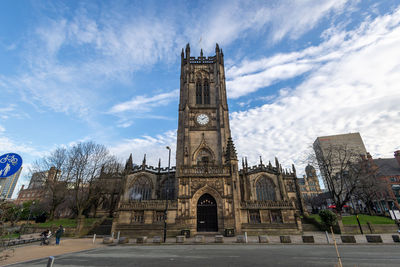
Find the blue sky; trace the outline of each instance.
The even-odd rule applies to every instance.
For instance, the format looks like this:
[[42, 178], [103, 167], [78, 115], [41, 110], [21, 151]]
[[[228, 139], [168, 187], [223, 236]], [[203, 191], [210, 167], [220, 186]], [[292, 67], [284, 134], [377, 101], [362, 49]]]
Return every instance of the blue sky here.
[[91, 140], [105, 145], [123, 161], [133, 152], [134, 161], [140, 162], [146, 152], [149, 164], [156, 165], [160, 156], [166, 166], [168, 152], [165, 145], [175, 148], [181, 49], [189, 42], [192, 54], [199, 55], [201, 47], [207, 56], [214, 55], [215, 42], [224, 50], [232, 135], [240, 157], [248, 156], [249, 164], [256, 164], [261, 154], [266, 162], [277, 156], [286, 168], [294, 163], [303, 174], [304, 158], [316, 136], [353, 132], [360, 132], [367, 149], [375, 157], [392, 157], [395, 150], [400, 149], [400, 89], [400, 4], [395, 0], [375, 1], [319, 0], [313, 1], [47, 1], [5, 1], [0, 2], [0, 154], [11, 152], [19, 153], [24, 159], [24, 172], [17, 188], [28, 180], [28, 170], [32, 162], [59, 146], [68, 146], [77, 142]]

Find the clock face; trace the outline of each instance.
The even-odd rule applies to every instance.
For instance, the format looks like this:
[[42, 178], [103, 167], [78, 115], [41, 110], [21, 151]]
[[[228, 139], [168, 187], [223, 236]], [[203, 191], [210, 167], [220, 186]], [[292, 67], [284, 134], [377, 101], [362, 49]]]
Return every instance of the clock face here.
[[206, 125], [209, 121], [209, 117], [205, 114], [201, 114], [197, 116], [197, 120], [196, 118], [198, 124], [202, 125]]

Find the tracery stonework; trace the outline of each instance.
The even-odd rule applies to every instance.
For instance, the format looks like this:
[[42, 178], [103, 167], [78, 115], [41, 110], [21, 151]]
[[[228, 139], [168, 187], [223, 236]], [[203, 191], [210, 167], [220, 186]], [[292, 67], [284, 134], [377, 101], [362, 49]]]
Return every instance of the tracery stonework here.
[[270, 163], [265, 166], [260, 159], [260, 165], [251, 167], [247, 166], [247, 160], [243, 160], [240, 168], [230, 130], [224, 67], [224, 54], [217, 44], [214, 56], [204, 58], [202, 50], [199, 57], [191, 57], [189, 43], [181, 55], [181, 67], [178, 130], [177, 136], [176, 167], [172, 167], [169, 171], [165, 168], [148, 166], [145, 158], [140, 166], [133, 166], [132, 157], [126, 163], [122, 194], [119, 203], [116, 217], [113, 222], [113, 230], [127, 236], [150, 235], [162, 235], [163, 224], [159, 222], [168, 200], [167, 224], [168, 236], [180, 234], [182, 230], [188, 230], [193, 234], [205, 231], [215, 231], [220, 233], [231, 232], [240, 233], [244, 231], [250, 233], [301, 233], [301, 223], [299, 219], [303, 206], [294, 166], [291, 171], [284, 171], [276, 158], [274, 166]]

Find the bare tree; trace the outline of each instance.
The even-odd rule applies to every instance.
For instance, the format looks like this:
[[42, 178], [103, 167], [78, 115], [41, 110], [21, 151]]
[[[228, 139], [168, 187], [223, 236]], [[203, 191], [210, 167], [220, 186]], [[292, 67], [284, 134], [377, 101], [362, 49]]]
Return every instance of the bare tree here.
[[98, 204], [95, 208], [95, 211], [101, 204], [104, 208], [102, 209], [108, 211], [109, 217], [113, 217], [114, 212], [117, 206], [121, 192], [122, 171], [123, 171], [122, 165], [119, 161], [114, 161], [104, 167], [101, 173], [99, 181], [102, 187], [101, 193], [101, 197]]
[[378, 200], [382, 199], [382, 196], [386, 196], [387, 187], [388, 185], [386, 180], [380, 179], [377, 174], [378, 172], [378, 167], [370, 162], [368, 159], [363, 159], [360, 163], [361, 169], [361, 173], [358, 185], [354, 191], [354, 194], [356, 197], [364, 202], [368, 210], [369, 214], [375, 214], [374, 206], [373, 202]]
[[311, 207], [312, 213], [317, 213], [320, 208], [324, 205], [326, 205], [326, 201], [320, 194], [316, 195], [307, 195], [303, 197], [305, 202], [306, 206]]
[[38, 186], [42, 187], [44, 191], [44, 195], [41, 201], [48, 206], [50, 220], [54, 219], [56, 209], [64, 202], [68, 194], [68, 184], [71, 178], [71, 169], [68, 165], [68, 154], [66, 148], [57, 148], [47, 156], [37, 161], [33, 164], [32, 175], [32, 179], [36, 179], [39, 185], [34, 184], [31, 186]]
[[318, 168], [319, 168], [328, 190], [329, 190], [333, 203], [335, 204], [337, 213], [341, 213], [344, 205], [350, 201], [353, 195], [355, 190], [359, 183], [362, 172], [359, 162], [361, 159], [360, 154], [351, 148], [345, 145], [332, 145], [322, 150], [319, 146], [314, 147], [314, 154], [309, 155], [309, 163]]
[[97, 182], [103, 168], [115, 161], [114, 157], [110, 155], [106, 147], [92, 142], [85, 142], [83, 143], [79, 143], [73, 146], [68, 152], [68, 165], [71, 170], [71, 183], [74, 203], [74, 207], [78, 216], [82, 216], [83, 212], [91, 207], [94, 201], [101, 196], [101, 184]]

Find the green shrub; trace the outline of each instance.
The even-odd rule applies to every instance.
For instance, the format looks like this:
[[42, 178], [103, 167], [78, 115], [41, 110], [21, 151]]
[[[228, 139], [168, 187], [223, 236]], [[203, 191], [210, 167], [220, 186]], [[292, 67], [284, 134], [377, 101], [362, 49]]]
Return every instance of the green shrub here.
[[336, 225], [337, 221], [337, 215], [331, 211], [329, 210], [321, 210], [319, 213], [319, 215], [321, 219], [323, 225], [325, 229], [326, 230], [330, 230], [330, 227]]

